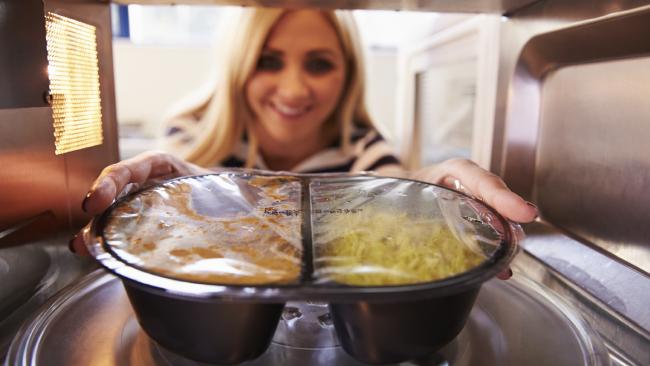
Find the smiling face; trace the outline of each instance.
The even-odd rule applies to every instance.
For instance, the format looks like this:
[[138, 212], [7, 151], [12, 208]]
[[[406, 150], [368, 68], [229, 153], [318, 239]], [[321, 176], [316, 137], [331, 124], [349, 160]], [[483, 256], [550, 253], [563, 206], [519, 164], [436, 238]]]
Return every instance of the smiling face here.
[[255, 71], [246, 84], [246, 99], [256, 118], [254, 129], [263, 150], [266, 144], [272, 150], [291, 144], [292, 149], [301, 150], [301, 146], [313, 145], [321, 139], [320, 134], [324, 123], [338, 105], [346, 79], [346, 61], [336, 31], [323, 14], [312, 10], [301, 10], [285, 13], [272, 29], [264, 45]]

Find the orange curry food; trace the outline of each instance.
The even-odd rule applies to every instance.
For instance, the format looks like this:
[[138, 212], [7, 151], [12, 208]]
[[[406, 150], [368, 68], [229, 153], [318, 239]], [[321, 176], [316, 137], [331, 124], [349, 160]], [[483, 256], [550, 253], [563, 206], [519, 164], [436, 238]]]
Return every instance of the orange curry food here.
[[[278, 177], [256, 177], [245, 182], [262, 196], [262, 202], [252, 202], [250, 211], [216, 217], [199, 214], [192, 206], [192, 186], [196, 182], [180, 181], [172, 182], [140, 194], [133, 199], [124, 202], [113, 210], [104, 230], [106, 242], [120, 258], [133, 265], [154, 273], [178, 279], [215, 284], [233, 284], [237, 285], [294, 283], [298, 281], [301, 269], [302, 243], [300, 230], [302, 217], [299, 212], [299, 202], [292, 202], [278, 183]], [[264, 212], [267, 205], [271, 205], [276, 210], [295, 212], [295, 215], [269, 215]], [[293, 180], [289, 176], [286, 182]]]

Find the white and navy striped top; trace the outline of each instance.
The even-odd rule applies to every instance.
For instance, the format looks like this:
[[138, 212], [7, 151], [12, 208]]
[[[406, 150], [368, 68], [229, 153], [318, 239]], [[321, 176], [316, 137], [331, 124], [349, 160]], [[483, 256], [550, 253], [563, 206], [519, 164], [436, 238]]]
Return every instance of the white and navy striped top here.
[[[297, 173], [326, 173], [372, 171], [388, 166], [399, 166], [399, 161], [384, 138], [375, 129], [358, 129], [352, 135], [352, 147], [348, 154], [344, 154], [341, 148], [339, 139], [325, 149], [309, 157], [290, 170]], [[243, 167], [246, 161], [247, 143], [241, 143], [235, 153], [224, 160], [221, 165], [228, 168]], [[258, 155], [256, 160], [255, 169], [268, 169], [262, 156]]]
[[[336, 141], [325, 149], [313, 155], [297, 165], [291, 171], [299, 173], [321, 173], [375, 171], [380, 168], [399, 168], [400, 163], [393, 150], [386, 140], [375, 129], [364, 127], [356, 127], [351, 136], [351, 148], [349, 154], [344, 154], [340, 146], [340, 139], [336, 139]], [[220, 165], [222, 167], [237, 168], [244, 167], [248, 151], [248, 144], [243, 140], [237, 147], [233, 154], [224, 159]], [[259, 169], [269, 170], [262, 156], [258, 154], [254, 168]], [[183, 130], [173, 126], [166, 135], [173, 135]], [[190, 143], [192, 141], [184, 141]]]

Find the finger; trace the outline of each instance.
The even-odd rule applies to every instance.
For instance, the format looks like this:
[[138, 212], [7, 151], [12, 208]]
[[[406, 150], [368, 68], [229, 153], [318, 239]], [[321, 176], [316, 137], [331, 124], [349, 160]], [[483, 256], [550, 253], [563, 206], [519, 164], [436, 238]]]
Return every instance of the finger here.
[[[444, 167], [447, 174], [441, 180], [448, 179], [450, 176], [461, 181], [464, 186], [474, 195], [481, 199], [491, 206], [508, 219], [518, 222], [532, 222], [538, 215], [537, 209], [533, 204], [526, 201], [508, 188], [501, 178], [483, 169], [474, 163], [468, 160], [456, 160], [450, 162]], [[442, 175], [439, 171], [437, 174]]]
[[117, 194], [117, 186], [112, 177], [100, 176], [95, 182], [83, 201], [82, 204], [82, 209], [86, 212], [92, 215], [98, 214], [108, 207], [113, 201]]
[[78, 255], [83, 256], [89, 256], [90, 254], [88, 251], [83, 238], [83, 234], [81, 232], [77, 234], [70, 240], [69, 245], [69, 247], [70, 251]]
[[533, 204], [528, 202], [510, 190], [499, 177], [492, 175], [480, 178], [468, 188], [473, 192], [477, 192], [477, 195], [483, 199], [486, 203], [494, 208], [507, 218], [516, 222], [531, 222], [538, 216], [537, 209]]
[[167, 177], [194, 173], [195, 167], [180, 160], [168, 154], [158, 153], [145, 153], [112, 165], [104, 169], [93, 185], [82, 205], [84, 211], [90, 214], [99, 214], [109, 206], [120, 192], [130, 183], [142, 184], [151, 179], [162, 177]]
[[501, 272], [496, 277], [502, 280], [507, 280], [511, 278], [513, 274], [512, 270], [509, 268], [507, 268], [507, 269]]

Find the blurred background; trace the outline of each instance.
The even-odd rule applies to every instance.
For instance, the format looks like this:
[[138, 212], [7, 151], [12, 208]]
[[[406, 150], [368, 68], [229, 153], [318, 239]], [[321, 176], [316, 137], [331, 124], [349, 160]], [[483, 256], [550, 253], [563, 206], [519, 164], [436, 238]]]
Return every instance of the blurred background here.
[[[355, 10], [354, 15], [358, 23], [365, 51], [368, 86], [367, 103], [372, 116], [406, 164], [413, 168], [453, 157], [468, 157], [481, 162], [480, 152], [485, 149], [474, 141], [476, 114], [479, 67], [485, 68], [484, 38], [485, 23], [498, 23], [498, 15], [441, 14], [428, 12]], [[122, 5], [112, 4], [114, 42], [113, 47], [117, 115], [119, 127], [121, 158], [127, 158], [142, 151], [157, 148], [156, 138], [164, 131], [163, 122], [170, 109], [185, 98], [210, 88], [214, 82], [214, 72], [218, 66], [217, 51], [223, 25], [231, 12], [239, 10], [231, 6], [184, 6]], [[481, 129], [491, 126], [482, 121]], [[496, 73], [496, 63], [490, 72]], [[428, 103], [418, 103], [419, 98]], [[491, 37], [497, 39], [496, 31]]]

